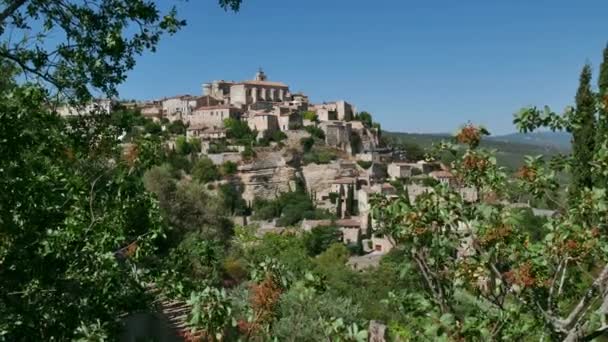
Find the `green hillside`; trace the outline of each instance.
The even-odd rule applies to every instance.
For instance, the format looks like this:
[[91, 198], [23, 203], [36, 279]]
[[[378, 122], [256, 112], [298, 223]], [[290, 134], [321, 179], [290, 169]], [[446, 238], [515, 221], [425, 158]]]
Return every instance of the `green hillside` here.
[[[517, 169], [521, 165], [525, 155], [541, 155], [551, 156], [560, 153], [568, 153], [567, 149], [554, 146], [546, 146], [539, 144], [528, 144], [485, 139], [482, 143], [483, 147], [497, 150], [497, 158], [499, 163], [511, 170]], [[419, 145], [424, 148], [429, 148], [433, 143], [437, 143], [444, 140], [453, 138], [446, 134], [424, 134], [412, 133], [390, 132], [384, 131], [382, 134], [401, 143], [413, 143]]]

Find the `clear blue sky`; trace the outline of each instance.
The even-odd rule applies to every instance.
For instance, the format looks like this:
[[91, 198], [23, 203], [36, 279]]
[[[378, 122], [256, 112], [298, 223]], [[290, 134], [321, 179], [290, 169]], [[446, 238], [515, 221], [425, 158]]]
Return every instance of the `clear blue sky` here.
[[494, 134], [513, 132], [512, 115], [522, 106], [547, 104], [560, 111], [573, 100], [581, 67], [587, 61], [592, 64], [596, 76], [604, 46], [608, 40], [608, 2], [604, 0], [537, 0], [472, 1], [340, 0], [245, 0], [240, 13], [228, 13], [218, 8], [216, 0], [192, 0], [177, 3], [181, 15], [189, 24], [176, 35], [165, 39], [154, 54], [149, 53], [139, 58], [138, 64], [120, 91], [123, 98], [149, 99], [184, 93], [199, 94], [202, 82], [217, 79], [240, 80], [252, 78], [257, 68], [262, 65], [270, 79], [287, 83], [293, 91], [304, 91], [315, 101], [344, 99], [369, 112], [388, 130], [411, 132], [451, 132], [467, 121], [483, 124]]

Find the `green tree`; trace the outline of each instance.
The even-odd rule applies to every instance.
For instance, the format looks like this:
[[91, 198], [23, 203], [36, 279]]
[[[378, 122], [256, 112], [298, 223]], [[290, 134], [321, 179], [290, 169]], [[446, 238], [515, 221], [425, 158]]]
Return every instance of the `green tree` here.
[[308, 251], [311, 256], [316, 256], [322, 253], [326, 250], [332, 245], [341, 241], [342, 234], [338, 228], [334, 224], [329, 226], [319, 226], [312, 228], [310, 232], [304, 236], [304, 241]]
[[[598, 96], [598, 117], [595, 141], [595, 147], [598, 151], [603, 145], [607, 144], [608, 136], [608, 44], [603, 51], [603, 59], [600, 65], [598, 84], [599, 91]], [[596, 186], [604, 188], [608, 185], [608, 177], [596, 174]]]
[[346, 211], [346, 215], [351, 216], [356, 215], [357, 208], [355, 204], [355, 193], [354, 188], [356, 187], [352, 184], [348, 185], [346, 201], [346, 208], [345, 206]]
[[591, 89], [591, 66], [585, 65], [580, 75], [579, 86], [576, 96], [576, 108], [574, 116], [574, 128], [572, 132], [573, 140], [572, 148], [575, 161], [572, 172], [572, 183], [569, 192], [571, 198], [578, 196], [579, 192], [586, 188], [591, 188], [593, 184], [593, 178], [591, 170], [591, 164], [595, 149], [595, 102], [594, 95]]
[[357, 113], [356, 118], [356, 120], [361, 121], [364, 125], [365, 127], [370, 128], [372, 127], [373, 123], [372, 115], [369, 113], [365, 111]]
[[318, 117], [315, 112], [311, 111], [306, 111], [302, 113], [302, 116], [304, 120], [308, 120], [312, 122], [316, 122], [318, 119]]
[[212, 160], [206, 157], [203, 157], [196, 162], [192, 169], [192, 174], [193, 178], [203, 183], [208, 183], [220, 179], [220, 173], [217, 167]]
[[178, 136], [175, 141], [175, 151], [180, 155], [185, 156], [190, 155], [193, 151], [193, 147], [190, 143], [185, 136]]
[[339, 193], [337, 200], [336, 215], [338, 218], [342, 218], [343, 216], [343, 210], [344, 194], [344, 190], [342, 186], [340, 186]]

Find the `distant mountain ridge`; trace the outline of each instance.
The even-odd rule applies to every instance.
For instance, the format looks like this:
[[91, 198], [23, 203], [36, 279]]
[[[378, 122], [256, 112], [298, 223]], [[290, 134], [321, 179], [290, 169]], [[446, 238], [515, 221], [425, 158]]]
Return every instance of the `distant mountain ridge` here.
[[487, 137], [489, 140], [513, 143], [533, 145], [556, 148], [562, 150], [569, 151], [571, 148], [571, 134], [566, 132], [554, 132], [546, 131], [544, 132], [522, 133], [513, 133], [504, 135]]
[[[482, 142], [482, 147], [488, 148], [496, 150], [497, 159], [501, 165], [505, 166], [514, 171], [522, 165], [525, 155], [543, 155], [549, 157], [561, 153], [569, 153], [571, 148], [569, 143], [570, 137], [568, 133], [537, 132], [539, 133], [524, 134], [516, 133], [499, 136], [495, 136], [485, 137]], [[453, 138], [451, 134], [443, 133], [429, 134], [413, 133], [393, 132], [383, 131], [382, 134], [403, 143], [414, 143], [424, 148], [428, 148], [433, 144], [448, 139]]]

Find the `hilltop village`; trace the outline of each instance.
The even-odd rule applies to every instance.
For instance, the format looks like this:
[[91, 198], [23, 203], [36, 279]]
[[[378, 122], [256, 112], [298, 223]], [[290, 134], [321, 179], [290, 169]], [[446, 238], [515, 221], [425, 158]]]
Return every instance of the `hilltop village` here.
[[[453, 174], [441, 163], [409, 159], [405, 152], [388, 146], [381, 137], [380, 125], [374, 122], [370, 113], [357, 111], [356, 107], [344, 100], [319, 103], [311, 103], [308, 96], [302, 93], [292, 93], [286, 84], [270, 80], [260, 68], [253, 79], [239, 82], [219, 80], [203, 84], [201, 96], [183, 95], [148, 101], [121, 103], [125, 107], [135, 108], [145, 117], [166, 125], [178, 123], [184, 125], [186, 141], [196, 146], [201, 156], [209, 159], [216, 167], [233, 170], [229, 176], [213, 181], [218, 184], [230, 183], [238, 190], [247, 210], [236, 210], [234, 219], [238, 224], [258, 226], [258, 233], [277, 232], [296, 227], [309, 231], [317, 227], [336, 226], [341, 232], [341, 239], [346, 245], [359, 246], [361, 254], [367, 254], [367, 259], [381, 256], [393, 248], [394, 244], [388, 237], [374, 233], [370, 202], [375, 195], [389, 197], [407, 193], [411, 201], [440, 182], [457, 189], [467, 201], [475, 201], [478, 195], [473, 189], [460, 187]], [[285, 212], [268, 213], [268, 203], [282, 195], [299, 191], [306, 194], [306, 199], [312, 201], [314, 209], [292, 219], [281, 219]], [[112, 111], [113, 101], [99, 100], [84, 110]], [[66, 107], [59, 110], [62, 115], [76, 114], [75, 110]], [[169, 147], [174, 149], [178, 140], [185, 138], [177, 136], [168, 141]], [[364, 257], [361, 264], [368, 264]]]

